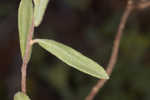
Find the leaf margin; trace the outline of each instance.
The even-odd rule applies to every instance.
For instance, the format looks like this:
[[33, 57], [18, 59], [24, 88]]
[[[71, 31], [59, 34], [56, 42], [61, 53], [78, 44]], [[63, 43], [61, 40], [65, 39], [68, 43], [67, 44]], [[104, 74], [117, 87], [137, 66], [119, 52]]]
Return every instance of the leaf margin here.
[[[18, 22], [19, 36], [20, 46], [22, 59], [23, 59], [25, 54], [27, 42], [28, 40], [28, 35], [30, 31], [31, 25], [32, 27], [33, 13], [33, 5], [32, 0], [21, 0], [20, 5], [19, 3], [18, 14]], [[31, 56], [31, 51], [30, 54]]]
[[[102, 66], [101, 66], [96, 62], [89, 58], [85, 56], [81, 53], [70, 47], [59, 42], [53, 40], [43, 39], [36, 39], [32, 41], [34, 41], [34, 42], [39, 44], [42, 48], [46, 50], [50, 53], [55, 56], [62, 61], [68, 65], [78, 70], [94, 77], [101, 79], [109, 79], [109, 77]], [[48, 42], [54, 45], [55, 45], [55, 43], [59, 45], [64, 46], [66, 48], [71, 50], [72, 52], [72, 49], [74, 53], [83, 57], [83, 59], [89, 59], [86, 61], [88, 61], [97, 67], [94, 67], [98, 69], [98, 71], [95, 70], [94, 73], [95, 71], [94, 75], [92, 72], [92, 74], [89, 72], [82, 70], [84, 69], [79, 69], [78, 66], [74, 66], [76, 65], [69, 63], [71, 62], [68, 62], [61, 57], [62, 56], [57, 55], [57, 53], [54, 53], [55, 51], [54, 52], [47, 49], [49, 47], [44, 47], [44, 43], [45, 44], [48, 46], [45, 41], [50, 41]]]
[[46, 11], [47, 5], [48, 7], [49, 0], [33, 0], [35, 5], [34, 8], [34, 15], [35, 23], [34, 21], [35, 27], [38, 27], [41, 23], [43, 19], [44, 15]]

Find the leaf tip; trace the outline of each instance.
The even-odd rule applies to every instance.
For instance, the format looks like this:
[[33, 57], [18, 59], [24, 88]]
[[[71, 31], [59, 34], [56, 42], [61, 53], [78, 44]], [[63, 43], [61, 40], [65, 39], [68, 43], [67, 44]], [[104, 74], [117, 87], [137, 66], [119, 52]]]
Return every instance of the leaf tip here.
[[108, 74], [105, 72], [100, 76], [99, 75], [99, 79], [104, 79], [108, 80], [109, 78]]
[[108, 81], [109, 77], [107, 73], [105, 76], [105, 80], [106, 78]]
[[38, 27], [40, 24], [41, 23], [35, 20], [34, 25], [36, 27]]
[[109, 80], [109, 76], [105, 70], [104, 69], [103, 77], [102, 78], [107, 80], [108, 78]]

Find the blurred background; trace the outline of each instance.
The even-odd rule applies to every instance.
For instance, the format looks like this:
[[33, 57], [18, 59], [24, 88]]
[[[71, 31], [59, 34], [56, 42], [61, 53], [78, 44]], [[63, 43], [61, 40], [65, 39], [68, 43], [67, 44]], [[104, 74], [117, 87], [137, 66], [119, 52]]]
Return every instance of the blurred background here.
[[[35, 29], [35, 34], [34, 38], [40, 38], [53, 39], [68, 45], [84, 54], [97, 62], [105, 68], [108, 63], [112, 48], [113, 41], [116, 33], [119, 22], [125, 8], [126, 0], [51, 0], [50, 2], [42, 23], [39, 27]], [[128, 20], [121, 43], [118, 60], [115, 68], [110, 79], [101, 90], [94, 100], [150, 100], [150, 40], [150, 9], [147, 8], [141, 11], [134, 11]], [[36, 44], [33, 48], [32, 58], [28, 66], [28, 75], [27, 79], [28, 93], [32, 100], [83, 100], [87, 96], [91, 89], [96, 83], [99, 80], [76, 70], [70, 67], [37, 45]], [[0, 100], [13, 100], [13, 95], [18, 91], [20, 91], [21, 65], [22, 62], [20, 52], [18, 33], [17, 24], [17, 11], [20, 0], [0, 0], [0, 69]]]

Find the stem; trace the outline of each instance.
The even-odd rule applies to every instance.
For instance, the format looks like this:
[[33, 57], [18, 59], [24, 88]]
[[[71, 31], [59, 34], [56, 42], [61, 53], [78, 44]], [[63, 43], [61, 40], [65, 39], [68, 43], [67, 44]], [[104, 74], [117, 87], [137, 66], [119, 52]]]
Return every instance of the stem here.
[[[134, 7], [132, 5], [132, 1], [129, 1], [127, 5], [126, 9], [121, 19], [121, 21], [119, 25], [118, 29], [114, 42], [113, 47], [112, 54], [109, 61], [106, 71], [109, 76], [111, 75], [112, 71], [113, 70], [117, 60], [119, 48], [120, 42], [123, 32], [124, 29], [128, 18]], [[93, 88], [89, 94], [86, 98], [85, 100], [93, 100], [93, 99], [98, 92], [103, 86], [107, 80], [102, 79], [104, 80], [99, 80], [98, 82]]]
[[26, 49], [25, 54], [23, 59], [23, 63], [21, 69], [22, 74], [21, 81], [21, 91], [25, 93], [26, 93], [26, 80], [27, 66], [29, 59], [30, 53], [30, 49], [31, 51], [32, 45], [31, 46], [30, 41], [32, 41], [32, 39], [34, 31], [34, 17], [32, 20], [32, 25], [31, 25], [27, 39]]
[[146, 1], [148, 2], [140, 3], [137, 5], [137, 9], [144, 9], [150, 7], [150, 1]]
[[36, 43], [38, 43], [38, 39], [34, 39], [30, 41], [30, 45], [32, 45]]

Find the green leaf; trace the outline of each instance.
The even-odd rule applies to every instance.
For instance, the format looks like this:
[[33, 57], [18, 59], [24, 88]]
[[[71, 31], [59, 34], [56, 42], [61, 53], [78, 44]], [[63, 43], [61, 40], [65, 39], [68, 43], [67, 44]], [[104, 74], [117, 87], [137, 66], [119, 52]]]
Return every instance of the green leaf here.
[[19, 33], [20, 43], [22, 58], [23, 58], [25, 54], [27, 41], [28, 35], [29, 34], [32, 23], [33, 13], [33, 7], [32, 0], [21, 0], [19, 7], [18, 16], [18, 23]]
[[48, 4], [49, 0], [34, 0], [35, 7], [34, 8], [34, 18], [35, 22], [34, 22], [36, 27], [38, 27], [40, 24], [42, 20], [46, 9]]
[[21, 92], [19, 92], [15, 94], [14, 99], [15, 100], [30, 100], [30, 98], [25, 94]]
[[57, 42], [53, 40], [41, 39], [36, 39], [35, 41], [42, 47], [48, 51], [67, 64], [83, 72], [98, 78], [107, 79], [109, 78], [104, 69], [98, 64], [94, 61], [88, 58], [82, 54], [77, 51], [76, 51], [70, 47], [67, 46], [61, 43]]

